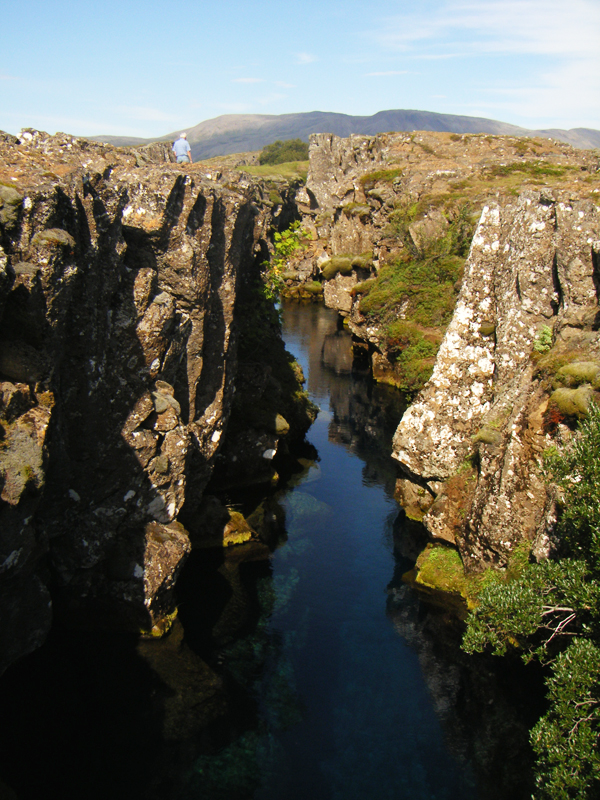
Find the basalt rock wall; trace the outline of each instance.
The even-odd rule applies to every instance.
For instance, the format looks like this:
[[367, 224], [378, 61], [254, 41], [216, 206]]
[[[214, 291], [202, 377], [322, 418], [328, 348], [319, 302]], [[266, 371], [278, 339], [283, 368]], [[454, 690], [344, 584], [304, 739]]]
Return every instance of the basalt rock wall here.
[[[19, 140], [4, 134], [0, 143], [0, 389], [1, 415], [0, 470], [2, 481], [0, 512], [0, 647], [2, 667], [39, 645], [48, 632], [54, 607], [72, 623], [159, 632], [174, 612], [172, 587], [191, 543], [178, 517], [184, 505], [189, 518], [199, 502], [226, 429], [238, 372], [236, 311], [242, 292], [257, 278], [257, 265], [264, 257], [269, 216], [256, 205], [256, 188], [239, 173], [173, 165], [165, 144], [134, 150], [117, 149], [68, 136], [26, 131]], [[266, 431], [259, 447], [274, 454], [280, 434]]]
[[[437, 358], [432, 378], [404, 415], [394, 438], [394, 454], [407, 476], [399, 482], [400, 496], [408, 509], [426, 511], [423, 521], [432, 537], [457, 546], [467, 568], [477, 571], [489, 565], [506, 566], [519, 542], [528, 541], [539, 558], [551, 551], [554, 520], [554, 502], [542, 471], [543, 450], [570, 437], [575, 419], [554, 406], [555, 417], [547, 415], [561, 369], [577, 373], [585, 363], [589, 372], [600, 365], [600, 310], [598, 304], [600, 285], [600, 208], [584, 193], [547, 191], [525, 192], [517, 200], [485, 206], [473, 241], [457, 305]], [[584, 403], [593, 395], [598, 383], [588, 376], [577, 389]], [[547, 341], [541, 347], [543, 330]]]
[[[553, 142], [512, 137], [462, 136], [419, 132], [340, 138], [326, 133], [310, 137], [310, 168], [306, 189], [298, 195], [304, 226], [312, 232], [313, 274], [323, 273], [325, 303], [341, 312], [354, 336], [367, 344], [375, 377], [393, 383], [397, 353], [388, 349], [383, 327], [407, 319], [410, 290], [386, 311], [387, 319], [362, 315], [359, 283], [378, 276], [382, 266], [426, 258], [426, 244], [448, 231], [449, 210], [466, 203], [480, 216], [461, 280], [454, 285], [457, 302], [447, 331], [420, 326], [425, 337], [444, 335], [431, 378], [402, 419], [394, 440], [394, 454], [405, 476], [398, 483], [398, 496], [411, 517], [422, 520], [433, 539], [458, 547], [467, 569], [479, 570], [490, 564], [505, 566], [519, 543], [527, 540], [540, 558], [551, 550], [555, 508], [542, 471], [542, 454], [547, 447], [567, 440], [577, 419], [549, 401], [557, 385], [570, 386], [583, 406], [600, 386], [591, 374], [600, 369], [599, 310], [600, 229], [598, 155]], [[571, 374], [589, 372], [583, 383]]]

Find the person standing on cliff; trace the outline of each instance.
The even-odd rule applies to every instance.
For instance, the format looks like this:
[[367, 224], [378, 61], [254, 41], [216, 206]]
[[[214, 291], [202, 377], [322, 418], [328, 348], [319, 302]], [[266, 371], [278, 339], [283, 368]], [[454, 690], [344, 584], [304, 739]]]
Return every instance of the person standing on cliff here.
[[187, 133], [182, 132], [179, 139], [174, 142], [172, 149], [173, 153], [175, 154], [177, 163], [192, 163], [191, 149], [189, 144], [187, 141]]

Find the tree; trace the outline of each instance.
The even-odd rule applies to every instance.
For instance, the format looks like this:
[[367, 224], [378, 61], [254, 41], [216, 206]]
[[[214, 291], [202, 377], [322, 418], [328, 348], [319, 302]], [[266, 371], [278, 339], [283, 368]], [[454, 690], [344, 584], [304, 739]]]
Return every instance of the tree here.
[[599, 797], [600, 791], [600, 756], [598, 745], [600, 726], [600, 501], [600, 409], [592, 404], [587, 419], [582, 423], [578, 434], [562, 452], [554, 449], [546, 457], [547, 473], [559, 489], [560, 518], [557, 526], [563, 549], [563, 558], [526, 566], [517, 579], [505, 582], [500, 577], [483, 590], [477, 608], [470, 615], [463, 645], [467, 652], [479, 652], [490, 646], [494, 654], [503, 655], [510, 649], [518, 649], [526, 661], [536, 658], [550, 667], [547, 681], [549, 709], [531, 731], [530, 738], [536, 756], [538, 797], [556, 800]]
[[259, 163], [272, 165], [296, 161], [304, 161], [308, 159], [308, 144], [297, 138], [283, 141], [279, 140], [264, 147], [259, 156]]

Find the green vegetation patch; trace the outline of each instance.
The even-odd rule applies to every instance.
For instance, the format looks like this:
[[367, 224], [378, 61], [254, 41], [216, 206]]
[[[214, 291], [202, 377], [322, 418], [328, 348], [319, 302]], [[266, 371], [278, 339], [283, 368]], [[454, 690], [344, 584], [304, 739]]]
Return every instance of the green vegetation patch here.
[[431, 376], [435, 362], [435, 358], [441, 342], [441, 335], [429, 332], [425, 333], [415, 323], [405, 320], [397, 320], [386, 327], [388, 352], [395, 355], [396, 385], [406, 393], [416, 393], [427, 381]]
[[305, 182], [307, 178], [309, 163], [307, 160], [297, 160], [293, 161], [272, 165], [251, 165], [238, 167], [239, 170], [258, 177], [277, 177], [295, 181]]
[[591, 386], [587, 385], [582, 385], [575, 389], [567, 388], [560, 388], [554, 391], [549, 399], [554, 403], [564, 417], [574, 417], [581, 419], [587, 415], [589, 406], [593, 391]]
[[259, 163], [262, 165], [273, 165], [287, 163], [295, 161], [306, 161], [308, 158], [308, 143], [304, 142], [299, 138], [286, 140], [278, 140], [264, 147], [259, 156]]
[[323, 263], [321, 268], [322, 274], [324, 280], [332, 280], [339, 273], [344, 275], [352, 273], [352, 257], [348, 256], [335, 256]]
[[391, 168], [389, 169], [384, 169], [364, 174], [360, 179], [360, 183], [365, 191], [373, 189], [377, 183], [392, 183], [402, 175], [402, 168]]
[[382, 267], [373, 283], [366, 287], [360, 303], [360, 312], [370, 319], [376, 320], [386, 328], [386, 336], [392, 336], [389, 326], [397, 321], [398, 309], [402, 308], [403, 316], [422, 326], [435, 327], [446, 326], [451, 318], [455, 304], [455, 296], [454, 285], [462, 279], [465, 259], [459, 256], [450, 256], [438, 259], [396, 261]]
[[556, 532], [560, 541], [560, 556], [534, 564], [527, 564], [512, 580], [492, 583], [482, 591], [477, 607], [470, 617], [463, 645], [466, 652], [480, 652], [489, 648], [496, 656], [517, 650], [526, 662], [535, 659], [546, 665], [547, 709], [530, 732], [530, 741], [537, 758], [535, 797], [547, 800], [592, 800], [598, 797], [600, 786], [600, 756], [599, 745], [600, 723], [600, 622], [600, 409], [592, 403], [578, 433], [562, 451], [553, 448], [545, 457], [546, 477], [558, 487], [559, 512]]
[[517, 162], [505, 165], [494, 165], [487, 170], [487, 174], [492, 177], [505, 177], [516, 174], [523, 174], [532, 178], [562, 178], [577, 167], [569, 165], [557, 165], [542, 161], [526, 161], [522, 162]]
[[576, 361], [561, 367], [557, 372], [555, 377], [557, 382], [567, 387], [576, 387], [585, 384], [589, 384], [596, 388], [600, 388], [600, 364], [589, 361]]

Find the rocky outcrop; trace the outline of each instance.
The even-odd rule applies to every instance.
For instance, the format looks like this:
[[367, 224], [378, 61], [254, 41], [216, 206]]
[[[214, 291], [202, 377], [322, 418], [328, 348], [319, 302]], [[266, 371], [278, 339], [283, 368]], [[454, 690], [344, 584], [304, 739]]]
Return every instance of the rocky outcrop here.
[[[561, 188], [577, 187], [581, 177], [594, 174], [598, 166], [596, 156], [553, 141], [500, 136], [478, 136], [421, 132], [355, 136], [343, 139], [327, 133], [310, 136], [310, 166], [306, 188], [297, 194], [304, 227], [313, 234], [313, 274], [323, 281], [325, 303], [347, 317], [349, 328], [357, 338], [369, 343], [374, 374], [379, 381], [400, 384], [396, 362], [399, 348], [387, 330], [393, 320], [410, 320], [410, 292], [397, 298], [396, 308], [365, 311], [362, 299], [370, 290], [368, 280], [380, 276], [382, 268], [396, 261], [424, 261], [436, 252], [436, 243], [449, 235], [449, 220], [456, 223], [462, 213], [475, 221], [486, 204], [512, 198], [516, 189], [546, 182]], [[420, 332], [437, 343], [445, 325], [430, 320], [421, 325]], [[448, 292], [455, 299], [459, 284]]]
[[[599, 239], [597, 156], [555, 142], [504, 137], [395, 133], [342, 139], [329, 134], [313, 135], [310, 144], [310, 168], [306, 189], [297, 195], [304, 225], [314, 236], [314, 266], [324, 283], [324, 302], [344, 316], [355, 338], [367, 343], [375, 379], [397, 384], [399, 356], [414, 335], [424, 344], [442, 342], [430, 381], [403, 417], [395, 438], [394, 453], [406, 477], [398, 482], [397, 495], [411, 517], [423, 520], [432, 538], [458, 547], [466, 567], [477, 571], [489, 564], [506, 565], [519, 542], [527, 540], [539, 556], [549, 550], [554, 511], [541, 468], [541, 455], [557, 436], [568, 436], [573, 410], [582, 409], [599, 383], [592, 374], [600, 364], [598, 333]], [[433, 264], [459, 208], [482, 209], [462, 279], [447, 286], [449, 310], [456, 303], [450, 325], [423, 321], [440, 300], [434, 285], [417, 322], [412, 321], [410, 277], [401, 291], [394, 289], [390, 265]], [[580, 379], [560, 377], [561, 367], [587, 363], [589, 375]], [[549, 396], [561, 384], [569, 397]], [[376, 282], [386, 266], [385, 283]], [[377, 286], [378, 299], [368, 293]], [[542, 360], [542, 351], [553, 346]], [[422, 275], [413, 282], [422, 285]]]
[[[0, 456], [2, 487], [0, 511], [0, 647], [4, 665], [41, 643], [51, 621], [51, 602], [69, 622], [160, 633], [175, 610], [172, 588], [191, 543], [178, 518], [184, 506], [190, 518], [200, 501], [227, 428], [238, 376], [239, 311], [267, 248], [265, 235], [270, 216], [255, 203], [261, 194], [245, 175], [196, 165], [184, 169], [171, 163], [167, 144], [122, 150], [64, 135], [25, 131], [18, 142], [7, 136], [0, 141], [0, 398], [2, 406]], [[286, 430], [269, 431], [270, 459]]]
[[[433, 375], [413, 405], [405, 412], [394, 438], [394, 455], [406, 474], [399, 487], [400, 496], [416, 515], [427, 510], [422, 520], [433, 538], [456, 544], [467, 567], [477, 571], [491, 564], [506, 565], [517, 545], [525, 539], [539, 556], [548, 551], [553, 519], [553, 507], [542, 472], [542, 454], [557, 436], [569, 436], [568, 420], [557, 408], [553, 423], [548, 414], [550, 396], [561, 366], [583, 362], [600, 364], [599, 299], [600, 210], [586, 192], [542, 191], [523, 193], [517, 200], [485, 206], [474, 238], [454, 315], [438, 354]], [[594, 389], [588, 384], [588, 398]]]

